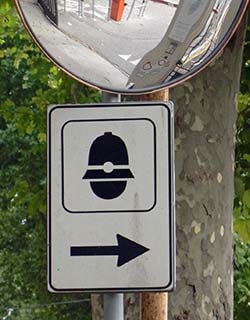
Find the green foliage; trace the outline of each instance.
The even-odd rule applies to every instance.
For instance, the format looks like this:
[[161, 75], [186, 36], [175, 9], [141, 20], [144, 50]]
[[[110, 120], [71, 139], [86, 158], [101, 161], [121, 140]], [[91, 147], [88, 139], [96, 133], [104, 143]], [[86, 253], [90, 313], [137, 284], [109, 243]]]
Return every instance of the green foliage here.
[[[250, 130], [249, 132], [250, 124], [250, 93], [246, 92], [240, 94], [239, 101], [239, 110], [237, 124], [237, 133], [236, 156], [236, 167], [235, 190], [235, 194], [234, 225], [235, 231], [239, 233], [246, 242], [250, 241]], [[246, 80], [242, 79], [244, 80], [244, 85], [245, 87]], [[250, 85], [250, 78], [249, 83]]]
[[241, 92], [239, 97], [237, 126], [236, 149], [236, 157], [235, 198], [234, 221], [234, 227], [236, 232], [239, 233], [245, 242], [250, 242], [250, 129], [250, 58], [250, 28], [248, 26], [245, 46], [241, 82]]
[[[0, 135], [0, 278], [0, 318], [8, 314], [8, 308], [15, 307], [11, 315], [11, 319], [25, 320], [30, 319], [49, 320], [60, 319], [90, 319], [90, 307], [88, 302], [74, 304], [60, 303], [64, 301], [79, 299], [79, 295], [54, 295], [48, 293], [46, 282], [46, 151], [46, 110], [48, 104], [98, 101], [99, 93], [77, 83], [49, 63], [32, 42], [20, 23], [13, 6], [12, 1], [1, 0], [0, 11]], [[42, 307], [43, 303], [49, 305]]]
[[239, 235], [235, 235], [235, 266], [234, 277], [235, 281], [234, 290], [234, 315], [235, 313], [234, 320], [248, 320], [250, 312], [250, 244], [243, 242]]
[[236, 233], [235, 236], [235, 248], [234, 301], [234, 316], [235, 320], [248, 320], [250, 312], [250, 129], [250, 47], [250, 26], [247, 30], [243, 62], [241, 85], [241, 92], [239, 97], [237, 126], [236, 147], [236, 160], [235, 183], [234, 229]]

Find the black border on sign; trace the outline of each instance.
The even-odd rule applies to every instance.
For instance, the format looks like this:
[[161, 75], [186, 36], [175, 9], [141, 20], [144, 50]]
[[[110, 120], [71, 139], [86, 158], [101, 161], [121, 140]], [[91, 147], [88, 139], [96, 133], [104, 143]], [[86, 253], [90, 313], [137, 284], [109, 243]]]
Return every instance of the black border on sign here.
[[[173, 291], [175, 284], [175, 203], [175, 198], [174, 194], [175, 190], [174, 179], [174, 138], [173, 134], [174, 130], [173, 125], [173, 116], [171, 112], [171, 103], [157, 102], [136, 102], [132, 103], [108, 103], [77, 105], [58, 105], [52, 106], [47, 115], [47, 120], [48, 124], [47, 133], [48, 147], [47, 145], [48, 159], [48, 165], [47, 172], [48, 180], [47, 184], [48, 200], [48, 288], [51, 292], [58, 293], [68, 292], [101, 293], [147, 292]], [[169, 188], [170, 192], [165, 196], [168, 196], [169, 208], [170, 212], [169, 219], [169, 248], [170, 258], [168, 262], [170, 278], [168, 283], [161, 287], [141, 287], [129, 288], [125, 287], [119, 288], [67, 288], [59, 289], [54, 287], [52, 283], [52, 262], [51, 229], [51, 151], [51, 115], [54, 110], [66, 108], [98, 108], [103, 107], [107, 108], [120, 107], [145, 107], [147, 106], [163, 106], [167, 111], [168, 116], [167, 120], [168, 126], [168, 130], [166, 138], [168, 138], [169, 151], [168, 158], [168, 166]], [[171, 172], [171, 165], [173, 168], [173, 172]]]
[[[155, 124], [151, 119], [147, 118], [119, 118], [115, 119], [98, 119], [76, 120], [70, 120], [64, 123], [61, 129], [61, 163], [62, 191], [62, 205], [64, 209], [68, 212], [72, 214], [89, 213], [112, 213], [119, 212], [117, 213], [142, 212], [150, 212], [155, 206], [157, 202], [157, 176], [156, 153], [156, 128]], [[75, 210], [71, 210], [66, 207], [64, 199], [64, 187], [65, 183], [64, 176], [64, 130], [66, 126], [68, 123], [77, 122], [110, 122], [114, 121], [118, 122], [133, 121], [141, 121], [139, 120], [149, 121], [153, 126], [153, 136], [154, 134], [153, 141], [154, 145], [153, 147], [154, 155], [153, 163], [154, 161], [154, 166], [153, 170], [154, 174], [154, 189], [153, 191], [154, 195], [153, 203], [150, 208], [146, 209], [136, 210], [100, 210], [87, 211]]]

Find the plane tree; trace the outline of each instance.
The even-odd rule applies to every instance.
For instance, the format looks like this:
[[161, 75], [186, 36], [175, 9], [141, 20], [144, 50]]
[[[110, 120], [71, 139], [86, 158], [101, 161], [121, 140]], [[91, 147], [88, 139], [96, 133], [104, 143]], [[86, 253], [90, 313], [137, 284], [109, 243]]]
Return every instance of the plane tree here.
[[246, 21], [245, 18], [239, 29], [221, 55], [208, 67], [190, 81], [174, 89], [170, 93], [176, 107], [176, 124], [175, 128], [176, 140], [176, 184], [177, 236], [177, 286], [175, 291], [169, 295], [169, 320], [198, 319], [233, 319], [233, 214], [235, 155], [235, 135], [237, 111], [237, 100], [239, 94], [243, 47], [245, 35]]

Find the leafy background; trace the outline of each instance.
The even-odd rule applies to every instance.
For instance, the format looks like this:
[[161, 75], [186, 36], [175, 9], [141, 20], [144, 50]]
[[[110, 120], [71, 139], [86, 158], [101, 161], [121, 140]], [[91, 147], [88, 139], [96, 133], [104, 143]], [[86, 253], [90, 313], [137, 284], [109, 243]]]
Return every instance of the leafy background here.
[[[19, 21], [11, 0], [1, 0], [0, 9], [0, 142], [0, 301], [0, 318], [4, 319], [8, 318], [22, 320], [86, 319], [91, 319], [89, 295], [55, 295], [47, 293], [46, 282], [46, 211], [46, 110], [48, 104], [79, 102], [83, 103], [100, 101], [100, 93], [77, 83], [60, 71], [47, 60], [33, 44]], [[241, 84], [241, 92], [239, 98], [239, 111], [237, 123], [237, 134], [234, 219], [235, 233], [235, 319], [249, 320], [250, 307], [250, 153], [250, 43], [248, 28], [246, 39]]]
[[234, 213], [235, 247], [235, 271], [234, 294], [234, 318], [238, 320], [248, 320], [250, 312], [250, 27], [248, 22], [244, 52], [241, 81], [241, 88], [239, 97], [238, 108], [237, 130], [236, 135], [236, 156], [235, 179], [235, 190]]
[[[79, 102], [83, 103], [99, 101], [100, 95], [98, 91], [92, 90], [77, 83], [60, 71], [50, 63], [46, 59], [34, 45], [18, 18], [15, 10], [12, 1], [1, 0], [0, 9], [0, 141], [0, 285], [0, 318], [11, 314], [11, 319], [25, 320], [32, 319], [90, 319], [90, 308], [89, 295], [55, 295], [47, 293], [46, 282], [46, 221], [46, 112], [48, 104]], [[82, 303], [68, 303], [73, 300], [82, 300]]]

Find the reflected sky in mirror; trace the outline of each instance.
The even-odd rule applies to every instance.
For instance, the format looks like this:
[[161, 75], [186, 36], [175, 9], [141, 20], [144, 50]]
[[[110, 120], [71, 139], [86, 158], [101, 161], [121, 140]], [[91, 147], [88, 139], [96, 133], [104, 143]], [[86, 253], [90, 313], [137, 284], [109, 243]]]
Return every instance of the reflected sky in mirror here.
[[115, 92], [149, 92], [157, 88], [170, 86], [198, 71], [207, 62], [220, 46], [227, 34], [228, 30], [234, 26], [248, 1], [221, 0], [62, 0], [16, 0], [22, 19], [38, 44], [57, 65], [79, 80], [99, 88]]

